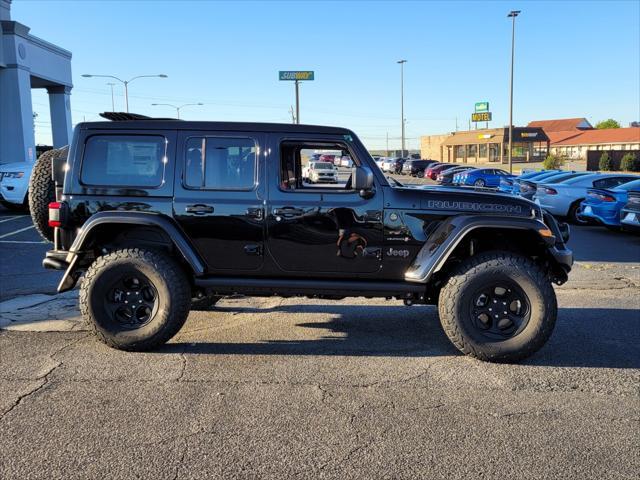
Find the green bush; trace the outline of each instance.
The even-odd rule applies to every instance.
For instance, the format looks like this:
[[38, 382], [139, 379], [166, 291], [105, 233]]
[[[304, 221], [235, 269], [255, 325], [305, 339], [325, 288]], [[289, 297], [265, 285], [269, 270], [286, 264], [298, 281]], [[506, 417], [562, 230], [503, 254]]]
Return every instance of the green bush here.
[[612, 171], [613, 169], [613, 162], [611, 158], [609, 156], [607, 152], [604, 152], [601, 156], [599, 162], [599, 169], [602, 171]]
[[543, 163], [543, 169], [548, 170], [560, 169], [564, 164], [565, 160], [562, 156], [554, 154], [548, 154]]
[[626, 171], [640, 172], [640, 161], [635, 154], [629, 152], [624, 155], [621, 160], [621, 170]]

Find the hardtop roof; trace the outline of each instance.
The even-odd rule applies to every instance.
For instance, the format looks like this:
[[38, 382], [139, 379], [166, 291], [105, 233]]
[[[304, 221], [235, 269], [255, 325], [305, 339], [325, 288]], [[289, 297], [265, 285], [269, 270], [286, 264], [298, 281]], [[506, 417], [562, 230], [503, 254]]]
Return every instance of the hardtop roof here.
[[317, 133], [343, 135], [354, 135], [351, 130], [340, 127], [309, 125], [272, 123], [240, 122], [191, 121], [171, 119], [143, 119], [141, 120], [109, 121], [85, 122], [78, 124], [78, 128], [88, 130], [95, 130], [99, 129], [110, 130], [186, 130], [219, 131], [272, 132], [285, 133]]

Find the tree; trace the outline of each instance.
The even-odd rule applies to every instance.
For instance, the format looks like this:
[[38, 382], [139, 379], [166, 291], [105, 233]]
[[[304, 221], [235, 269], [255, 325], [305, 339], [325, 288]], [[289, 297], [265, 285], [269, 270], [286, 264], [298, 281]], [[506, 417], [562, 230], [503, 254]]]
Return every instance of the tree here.
[[640, 161], [637, 159], [635, 154], [629, 152], [624, 155], [621, 160], [621, 170], [626, 171], [633, 171], [635, 172], [640, 171]]
[[612, 171], [613, 169], [613, 162], [607, 152], [604, 152], [601, 156], [599, 162], [599, 169], [602, 171]]
[[596, 129], [616, 129], [621, 128], [620, 123], [615, 120], [610, 118], [610, 119], [605, 120], [601, 121], [596, 124]]
[[555, 154], [548, 154], [543, 163], [543, 168], [546, 170], [552, 170], [559, 169], [565, 164], [565, 160], [562, 156]]

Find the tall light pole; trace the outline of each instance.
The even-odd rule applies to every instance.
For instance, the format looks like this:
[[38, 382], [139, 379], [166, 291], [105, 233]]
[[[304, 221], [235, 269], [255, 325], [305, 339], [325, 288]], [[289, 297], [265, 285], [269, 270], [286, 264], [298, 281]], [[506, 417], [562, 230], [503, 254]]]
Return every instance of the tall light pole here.
[[401, 153], [401, 157], [404, 157], [405, 145], [405, 128], [404, 107], [404, 80], [403, 76], [404, 70], [404, 65], [408, 60], [401, 60], [396, 62], [401, 65]]
[[166, 74], [147, 75], [143, 75], [137, 76], [127, 80], [123, 80], [117, 77], [110, 75], [101, 75], [87, 74], [83, 74], [82, 77], [89, 78], [111, 78], [123, 83], [125, 91], [125, 98], [126, 112], [129, 113], [128, 94], [128, 84], [135, 80], [139, 78], [167, 78]]
[[115, 112], [114, 92], [114, 89], [115, 83], [111, 82], [107, 83], [111, 88], [111, 92], [112, 108], [112, 112]]
[[153, 103], [150, 105], [155, 106], [168, 106], [176, 109], [177, 117], [179, 120], [180, 118], [180, 111], [183, 107], [190, 106], [201, 106], [204, 104], [202, 103], [190, 103], [177, 106], [172, 104], [162, 103]]
[[509, 172], [513, 174], [512, 155], [513, 120], [513, 86], [514, 64], [514, 54], [515, 32], [515, 19], [522, 11], [512, 11], [508, 14], [508, 18], [512, 18], [512, 31], [511, 54], [511, 63], [510, 86], [510, 96], [509, 119], [509, 132], [508, 155]]

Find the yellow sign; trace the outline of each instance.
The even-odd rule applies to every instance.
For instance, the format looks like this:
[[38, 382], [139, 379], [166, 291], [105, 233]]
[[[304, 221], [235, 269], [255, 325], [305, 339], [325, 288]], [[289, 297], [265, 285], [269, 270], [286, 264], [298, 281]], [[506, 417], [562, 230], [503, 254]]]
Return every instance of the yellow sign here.
[[471, 121], [475, 122], [487, 122], [492, 120], [492, 117], [491, 112], [475, 112], [477, 113], [472, 113]]
[[477, 138], [480, 139], [488, 139], [493, 137], [493, 135], [489, 134], [478, 134]]

